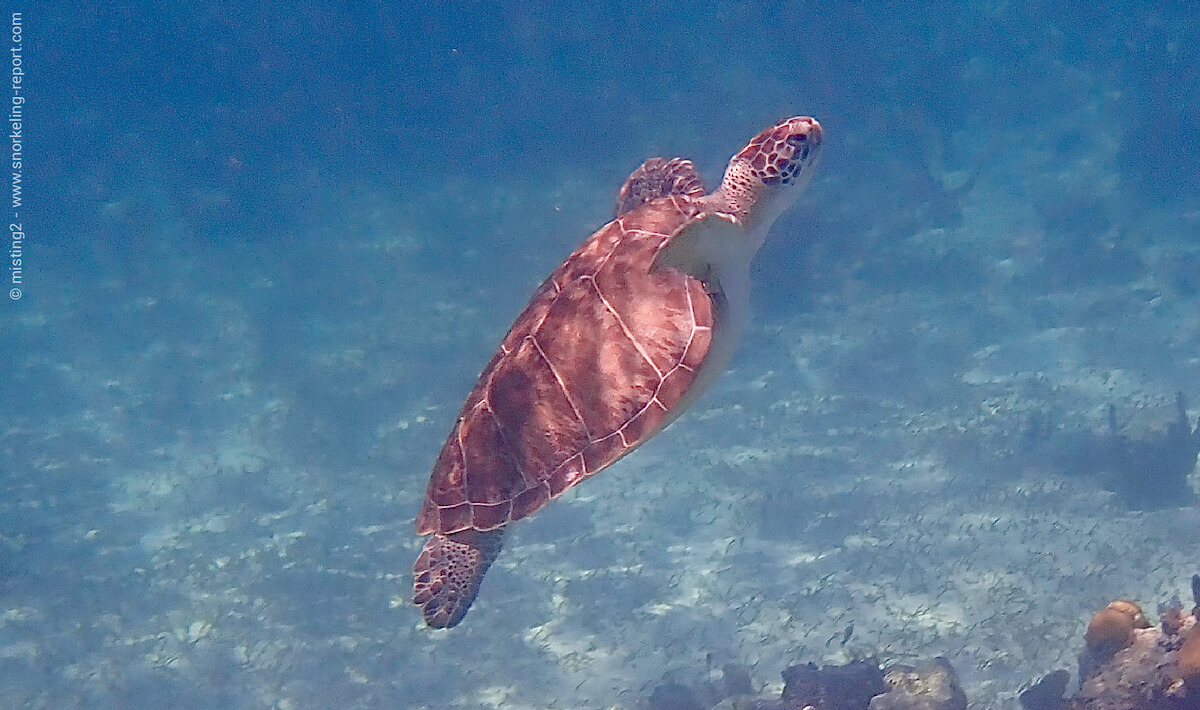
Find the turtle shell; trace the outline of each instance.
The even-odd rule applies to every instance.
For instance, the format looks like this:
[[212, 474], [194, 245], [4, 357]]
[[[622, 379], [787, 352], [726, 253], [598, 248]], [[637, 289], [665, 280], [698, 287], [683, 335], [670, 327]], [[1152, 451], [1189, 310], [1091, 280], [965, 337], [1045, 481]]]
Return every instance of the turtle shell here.
[[702, 212], [689, 195], [677, 194], [641, 203], [592, 235], [540, 286], [480, 376], [436, 462], [417, 522], [418, 534], [493, 530], [536, 511], [567, 489], [617, 461], [672, 420], [672, 412], [688, 392], [710, 348], [719, 304], [699, 279], [672, 268], [652, 270], [655, 258], [671, 239]]

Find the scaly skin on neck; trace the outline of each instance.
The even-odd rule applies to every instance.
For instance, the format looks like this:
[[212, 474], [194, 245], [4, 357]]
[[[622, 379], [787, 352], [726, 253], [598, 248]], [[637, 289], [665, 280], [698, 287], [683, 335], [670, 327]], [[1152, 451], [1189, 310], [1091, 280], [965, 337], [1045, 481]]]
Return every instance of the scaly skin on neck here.
[[719, 188], [709, 195], [699, 199], [705, 208], [733, 215], [747, 232], [755, 251], [761, 245], [774, 221], [791, 206], [810, 181], [819, 158], [822, 145], [822, 132], [817, 122], [807, 118], [794, 118], [782, 125], [768, 129], [755, 138], [745, 149], [731, 159]]
[[700, 199], [705, 208], [733, 215], [752, 239], [755, 251], [761, 246], [773, 222], [789, 208], [803, 190], [803, 185], [794, 188], [778, 189], [765, 184], [754, 175], [753, 168], [736, 158], [728, 167], [720, 187], [708, 196]]

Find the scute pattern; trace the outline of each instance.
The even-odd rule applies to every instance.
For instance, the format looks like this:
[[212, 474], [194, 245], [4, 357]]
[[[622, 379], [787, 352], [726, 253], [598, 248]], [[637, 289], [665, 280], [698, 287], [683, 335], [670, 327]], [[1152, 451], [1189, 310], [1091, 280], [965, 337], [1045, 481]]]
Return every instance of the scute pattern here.
[[634, 211], [599, 230], [543, 283], [479, 379], [437, 461], [418, 521], [418, 534], [494, 530], [535, 511], [568, 488], [613, 463], [659, 429], [676, 403], [685, 395], [711, 345], [714, 313], [712, 300], [699, 280], [670, 268], [652, 274], [649, 268], [659, 250], [700, 211], [686, 196], [663, 197], [653, 208]]
[[[792, 131], [789, 120], [758, 133], [735, 157], [747, 159], [759, 178], [764, 184], [788, 183], [798, 176], [810, 152], [809, 133]], [[792, 121], [801, 121], [810, 119], [792, 119]]]
[[520, 475], [512, 481], [513, 487], [505, 491], [486, 492], [485, 487], [471, 488], [471, 500], [494, 500], [522, 492], [538, 483], [538, 479], [528, 477], [528, 472], [544, 470], [557, 465], [563, 452], [576, 451], [588, 434], [558, 378], [554, 367], [533, 337], [527, 337], [513, 354], [498, 363], [488, 400], [496, 419], [500, 424]]

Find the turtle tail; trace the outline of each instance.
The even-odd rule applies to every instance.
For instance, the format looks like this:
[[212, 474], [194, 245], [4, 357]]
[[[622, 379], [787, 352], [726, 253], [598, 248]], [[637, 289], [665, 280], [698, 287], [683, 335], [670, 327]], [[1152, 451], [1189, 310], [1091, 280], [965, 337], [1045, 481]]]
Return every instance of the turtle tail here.
[[503, 527], [488, 531], [467, 530], [449, 534], [436, 533], [428, 539], [414, 566], [414, 583], [413, 602], [421, 608], [428, 625], [435, 628], [446, 628], [456, 626], [463, 618], [477, 595], [482, 578], [500, 551], [503, 538]]

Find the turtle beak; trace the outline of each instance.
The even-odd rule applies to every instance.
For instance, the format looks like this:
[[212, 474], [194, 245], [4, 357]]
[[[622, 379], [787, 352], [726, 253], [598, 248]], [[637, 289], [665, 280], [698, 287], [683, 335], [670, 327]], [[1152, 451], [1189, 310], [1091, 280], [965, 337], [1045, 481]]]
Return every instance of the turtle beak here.
[[797, 153], [800, 160], [805, 163], [814, 162], [823, 142], [823, 131], [819, 123], [814, 119], [808, 117], [808, 131], [795, 135], [793, 144], [797, 149]]
[[815, 119], [809, 118], [803, 119], [807, 124], [807, 130], [795, 134], [788, 139], [789, 143], [798, 149], [806, 147], [813, 150], [819, 147], [823, 141], [823, 131], [819, 123]]
[[811, 145], [820, 145], [823, 140], [823, 130], [819, 123], [814, 119], [811, 119], [811, 126], [808, 135], [809, 136], [808, 140]]

